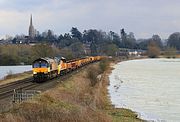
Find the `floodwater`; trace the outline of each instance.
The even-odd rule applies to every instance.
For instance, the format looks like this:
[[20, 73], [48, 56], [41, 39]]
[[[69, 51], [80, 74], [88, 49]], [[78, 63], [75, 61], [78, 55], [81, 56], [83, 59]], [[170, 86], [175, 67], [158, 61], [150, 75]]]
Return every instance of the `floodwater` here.
[[24, 65], [22, 66], [0, 66], [0, 79], [3, 79], [6, 75], [11, 74], [22, 73], [23, 72], [32, 70], [32, 66], [30, 65]]
[[109, 92], [111, 99], [113, 105], [118, 108], [127, 108], [132, 110], [138, 113], [139, 117], [146, 120], [158, 122], [180, 122], [180, 59], [143, 59], [141, 60], [134, 60], [122, 62], [114, 66], [114, 69], [109, 77], [110, 81]]

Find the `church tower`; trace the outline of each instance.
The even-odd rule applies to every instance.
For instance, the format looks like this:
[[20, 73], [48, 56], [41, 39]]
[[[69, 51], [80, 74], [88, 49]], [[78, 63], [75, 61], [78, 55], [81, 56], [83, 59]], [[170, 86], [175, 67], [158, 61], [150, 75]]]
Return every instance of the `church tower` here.
[[29, 37], [30, 39], [34, 39], [35, 35], [35, 30], [33, 26], [32, 20], [32, 16], [31, 14], [30, 20], [29, 33]]

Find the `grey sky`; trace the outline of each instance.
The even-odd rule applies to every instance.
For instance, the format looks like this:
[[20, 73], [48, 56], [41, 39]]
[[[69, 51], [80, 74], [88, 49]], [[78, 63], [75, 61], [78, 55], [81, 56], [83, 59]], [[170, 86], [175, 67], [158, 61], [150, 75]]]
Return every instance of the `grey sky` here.
[[115, 32], [119, 33], [120, 29], [125, 27], [125, 31], [130, 32], [134, 32], [136, 38], [148, 38], [155, 34], [159, 34], [163, 38], [167, 38], [171, 33], [176, 32], [180, 30], [180, 0], [0, 0], [0, 36], [7, 35], [23, 34], [27, 34], [28, 30], [29, 23], [29, 19], [31, 12], [33, 15], [33, 23], [36, 29], [41, 32], [51, 28], [56, 34], [63, 34], [70, 31], [71, 27], [77, 27], [81, 32], [85, 29], [99, 29], [103, 30], [107, 32], [111, 30]]

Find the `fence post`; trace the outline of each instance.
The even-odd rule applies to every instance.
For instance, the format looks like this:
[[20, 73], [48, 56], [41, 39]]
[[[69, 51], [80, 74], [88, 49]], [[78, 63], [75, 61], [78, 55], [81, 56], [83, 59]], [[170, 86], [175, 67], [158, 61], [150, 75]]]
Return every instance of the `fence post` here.
[[15, 96], [16, 98], [15, 94], [16, 96], [16, 90], [14, 89], [13, 97], [13, 101], [11, 102], [15, 103], [15, 98], [16, 100]]

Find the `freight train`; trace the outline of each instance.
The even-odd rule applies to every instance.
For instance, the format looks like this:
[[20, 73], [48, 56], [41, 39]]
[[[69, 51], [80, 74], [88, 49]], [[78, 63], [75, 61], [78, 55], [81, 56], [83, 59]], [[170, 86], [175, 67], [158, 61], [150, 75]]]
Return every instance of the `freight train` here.
[[87, 64], [101, 60], [104, 57], [100, 56], [91, 56], [89, 57], [83, 58], [71, 60], [68, 61], [64, 58], [63, 57], [59, 58], [39, 58], [33, 61], [32, 65], [33, 71], [32, 69], [33, 73], [34, 82], [42, 82], [47, 80], [52, 79], [61, 75], [63, 75], [74, 70]]

